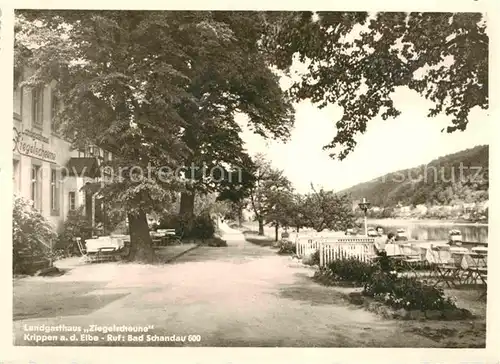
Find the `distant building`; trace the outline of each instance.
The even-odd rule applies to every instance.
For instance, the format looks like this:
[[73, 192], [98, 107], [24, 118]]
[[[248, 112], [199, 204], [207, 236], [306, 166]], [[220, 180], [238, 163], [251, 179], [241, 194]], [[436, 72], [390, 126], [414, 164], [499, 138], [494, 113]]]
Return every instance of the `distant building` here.
[[463, 210], [466, 212], [470, 212], [475, 209], [476, 205], [475, 203], [464, 203], [462, 206]]
[[401, 206], [400, 208], [400, 212], [403, 213], [407, 213], [411, 212], [411, 206]]
[[418, 214], [423, 215], [427, 214], [428, 210], [427, 206], [423, 204], [420, 204], [415, 207], [415, 210]]

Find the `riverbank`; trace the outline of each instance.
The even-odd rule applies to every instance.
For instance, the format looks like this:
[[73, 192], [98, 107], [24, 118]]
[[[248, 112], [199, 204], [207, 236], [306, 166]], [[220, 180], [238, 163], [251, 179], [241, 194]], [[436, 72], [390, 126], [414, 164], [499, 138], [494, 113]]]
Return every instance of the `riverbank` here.
[[409, 224], [433, 226], [482, 226], [488, 227], [488, 223], [469, 222], [448, 220], [422, 219], [411, 218], [407, 219], [399, 218], [387, 218], [383, 219], [367, 219], [368, 224], [371, 225], [379, 224], [380, 225], [399, 225], [403, 226]]

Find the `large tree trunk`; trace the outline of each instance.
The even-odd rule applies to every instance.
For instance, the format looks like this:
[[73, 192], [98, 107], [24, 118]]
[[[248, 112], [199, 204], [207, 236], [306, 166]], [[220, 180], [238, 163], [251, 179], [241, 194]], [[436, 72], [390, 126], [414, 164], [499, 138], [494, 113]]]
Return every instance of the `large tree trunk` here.
[[155, 262], [155, 254], [152, 245], [152, 241], [149, 230], [145, 211], [141, 211], [136, 214], [128, 214], [128, 218], [130, 231], [131, 241], [129, 260], [137, 262], [147, 263], [151, 263]]
[[258, 219], [259, 227], [259, 231], [258, 235], [263, 236], [264, 234], [264, 222], [262, 218], [260, 218]]
[[275, 240], [276, 242], [280, 239], [278, 239], [279, 225], [280, 224], [276, 223], [275, 228]]
[[180, 210], [180, 215], [183, 216], [192, 216], [194, 213], [194, 207], [195, 195], [194, 191], [187, 191], [189, 192], [185, 192], [181, 193]]

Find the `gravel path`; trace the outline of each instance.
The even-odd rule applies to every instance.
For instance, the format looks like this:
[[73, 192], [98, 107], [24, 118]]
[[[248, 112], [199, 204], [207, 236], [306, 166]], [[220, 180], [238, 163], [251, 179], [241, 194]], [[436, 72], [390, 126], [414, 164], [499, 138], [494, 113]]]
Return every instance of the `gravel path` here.
[[[87, 345], [240, 346], [291, 347], [295, 346], [320, 347], [442, 347], [443, 342], [426, 334], [425, 325], [420, 331], [414, 326], [382, 318], [345, 302], [340, 291], [318, 285], [311, 281], [312, 270], [303, 266], [288, 256], [279, 256], [271, 249], [254, 245], [245, 241], [242, 233], [224, 226], [224, 237], [228, 242], [228, 248], [201, 247], [184, 255], [173, 264], [158, 266], [123, 264], [100, 264], [80, 267], [61, 277], [24, 279], [14, 285], [15, 302], [37, 302], [42, 305], [45, 293], [48, 297], [58, 292], [58, 287], [70, 283], [77, 287], [85, 281], [87, 289], [81, 293], [81, 301], [72, 300], [72, 307], [62, 308], [52, 315], [45, 310], [37, 317], [14, 321], [15, 345]], [[149, 326], [147, 334], [142, 337], [142, 341], [130, 341], [126, 335], [111, 338], [102, 333], [83, 338], [78, 335], [75, 342], [56, 340], [36, 343], [29, 334], [42, 334], [30, 331], [30, 327], [43, 324], [75, 326], [84, 329], [90, 325], [105, 326], [116, 325]], [[149, 341], [147, 335], [173, 338], [185, 336], [184, 341]], [[97, 297], [93, 310], [89, 313], [87, 296]], [[83, 306], [81, 312], [74, 309], [80, 301]], [[89, 282], [99, 285], [90, 290]], [[134, 338], [141, 339], [140, 334], [133, 333]], [[42, 291], [34, 289], [43, 286]]]

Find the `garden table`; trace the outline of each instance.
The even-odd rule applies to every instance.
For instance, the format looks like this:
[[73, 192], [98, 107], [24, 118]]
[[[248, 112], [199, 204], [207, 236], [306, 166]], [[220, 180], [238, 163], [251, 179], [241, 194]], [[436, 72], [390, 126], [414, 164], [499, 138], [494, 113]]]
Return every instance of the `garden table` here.
[[125, 244], [125, 239], [121, 238], [114, 237], [108, 236], [104, 236], [96, 239], [87, 239], [85, 242], [86, 248], [86, 252], [90, 261], [98, 261], [116, 259], [120, 250], [124, 248]]
[[486, 247], [480, 246], [478, 247], [473, 247], [471, 250], [472, 253], [483, 254], [487, 254], [488, 252], [488, 248]]
[[116, 237], [106, 236], [108, 237], [102, 237], [95, 239], [88, 239], [85, 241], [87, 253], [96, 253], [105, 248], [110, 249], [119, 250], [123, 248], [125, 244], [125, 239]]

